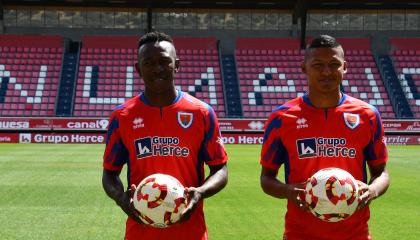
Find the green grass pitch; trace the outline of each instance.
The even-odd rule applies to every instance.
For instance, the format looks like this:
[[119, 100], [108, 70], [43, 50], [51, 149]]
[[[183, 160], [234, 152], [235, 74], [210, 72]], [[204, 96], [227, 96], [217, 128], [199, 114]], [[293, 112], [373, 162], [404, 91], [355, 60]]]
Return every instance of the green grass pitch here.
[[[104, 192], [101, 185], [102, 164], [101, 159], [104, 145], [0, 144], [0, 238], [4, 240], [27, 239], [84, 239], [122, 239], [124, 229], [125, 217], [123, 213]], [[258, 162], [260, 146], [254, 145], [226, 145], [229, 156], [229, 182], [227, 187], [217, 195], [206, 200], [205, 205], [206, 219], [211, 240], [263, 240], [280, 239], [283, 231], [283, 218], [285, 210], [285, 200], [274, 199], [264, 194], [259, 185], [259, 177], [260, 167]], [[388, 167], [391, 178], [391, 186], [387, 193], [371, 205], [370, 229], [375, 240], [388, 239], [420, 239], [420, 202], [418, 198], [420, 194], [420, 146], [391, 146]]]

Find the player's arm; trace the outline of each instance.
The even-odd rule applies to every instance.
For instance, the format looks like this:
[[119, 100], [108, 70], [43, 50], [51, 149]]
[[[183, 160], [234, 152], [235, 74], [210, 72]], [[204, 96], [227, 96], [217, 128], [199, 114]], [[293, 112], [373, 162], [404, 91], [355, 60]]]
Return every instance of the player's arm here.
[[305, 183], [293, 184], [287, 184], [282, 182], [277, 178], [278, 170], [270, 169], [262, 166], [260, 178], [260, 183], [261, 187], [265, 193], [276, 198], [284, 199], [288, 199], [301, 209], [307, 212], [308, 208], [306, 203], [304, 200], [304, 196], [305, 192], [304, 187]]
[[136, 187], [133, 185], [126, 191], [124, 191], [123, 184], [119, 176], [121, 171], [111, 171], [104, 168], [103, 173], [102, 181], [103, 187], [107, 195], [116, 202], [116, 203], [127, 215], [137, 222], [142, 223], [139, 219], [137, 211], [135, 210], [131, 200], [133, 196]]
[[390, 184], [390, 179], [388, 173], [386, 169], [386, 163], [375, 165], [369, 165], [369, 169], [371, 177], [369, 183], [369, 184], [360, 183], [360, 190], [361, 194], [359, 198], [360, 202], [358, 208], [362, 208], [367, 205], [373, 200], [380, 196], [386, 192]]
[[210, 197], [222, 190], [226, 185], [228, 181], [228, 170], [226, 164], [221, 164], [219, 165], [209, 166], [210, 171], [209, 175], [201, 186], [197, 187], [190, 187], [186, 188], [186, 190], [189, 200], [188, 206], [184, 211], [181, 218], [181, 221], [185, 221], [189, 219], [194, 210], [198, 205], [198, 204], [202, 199]]
[[388, 173], [386, 169], [386, 163], [388, 159], [388, 153], [386, 145], [384, 139], [384, 130], [381, 118], [379, 113], [375, 108], [371, 108], [374, 110], [374, 114], [371, 114], [372, 130], [372, 142], [366, 152], [371, 153], [367, 155], [367, 161], [370, 173], [370, 180], [368, 184], [362, 183], [364, 182], [359, 182], [359, 204], [358, 208], [362, 208], [370, 203], [371, 201], [385, 193], [388, 188], [390, 184], [390, 179]]
[[217, 193], [225, 187], [228, 181], [228, 172], [226, 163], [221, 165], [211, 166], [209, 166], [210, 172], [209, 176], [207, 178], [204, 183], [204, 184], [197, 188], [197, 191], [201, 193], [203, 199], [212, 196]]

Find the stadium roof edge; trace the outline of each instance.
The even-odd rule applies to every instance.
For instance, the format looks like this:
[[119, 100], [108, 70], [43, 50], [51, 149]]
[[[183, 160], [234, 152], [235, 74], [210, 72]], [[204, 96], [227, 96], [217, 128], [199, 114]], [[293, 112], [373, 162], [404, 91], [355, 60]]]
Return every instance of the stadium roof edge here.
[[58, 6], [75, 7], [75, 5], [89, 7], [133, 7], [146, 8], [150, 7], [155, 8], [212, 8], [245, 9], [249, 8], [256, 9], [293, 9], [299, 4], [303, 4], [309, 9], [323, 9], [346, 8], [379, 9], [408, 9], [420, 9], [420, 4], [418, 0], [402, 0], [398, 1], [392, 0], [322, 0], [318, 1], [302, 0], [246, 0], [242, 1], [224, 0], [213, 1], [201, 0], [180, 0], [176, 1], [160, 0], [145, 0], [141, 1], [137, 0], [2, 0], [3, 5], [26, 6]]

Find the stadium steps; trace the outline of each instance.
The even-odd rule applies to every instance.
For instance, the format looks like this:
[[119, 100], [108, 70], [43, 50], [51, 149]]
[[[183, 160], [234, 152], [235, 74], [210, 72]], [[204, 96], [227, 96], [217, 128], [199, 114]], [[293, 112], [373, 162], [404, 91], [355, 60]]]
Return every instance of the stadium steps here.
[[223, 82], [225, 94], [226, 103], [227, 111], [227, 117], [242, 117], [242, 109], [239, 90], [239, 86], [237, 77], [235, 60], [233, 55], [222, 55], [222, 64]]
[[72, 116], [72, 112], [75, 93], [75, 88], [76, 78], [78, 70], [78, 55], [80, 43], [76, 42], [71, 42], [68, 51], [66, 51], [64, 55], [61, 76], [57, 101], [56, 110], [56, 115], [65, 117]]
[[411, 74], [404, 74], [404, 78], [407, 82], [407, 84], [410, 89], [410, 91], [413, 95], [414, 99], [420, 99], [420, 94], [417, 89], [417, 87], [415, 83]]
[[382, 79], [384, 79], [384, 83], [390, 97], [391, 102], [397, 117], [398, 118], [412, 118], [414, 117], [407, 100], [402, 89], [402, 87], [399, 81], [392, 62], [391, 58], [387, 55], [381, 55], [376, 58], [379, 69]]

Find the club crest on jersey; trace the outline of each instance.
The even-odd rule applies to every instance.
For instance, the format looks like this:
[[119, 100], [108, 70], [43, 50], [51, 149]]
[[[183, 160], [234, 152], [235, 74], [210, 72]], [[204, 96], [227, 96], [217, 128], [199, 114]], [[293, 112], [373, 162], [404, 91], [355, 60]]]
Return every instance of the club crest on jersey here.
[[357, 114], [347, 113], [343, 113], [344, 121], [348, 128], [349, 127], [351, 129], [355, 129], [360, 123], [360, 116]]
[[185, 128], [189, 128], [191, 125], [193, 121], [193, 113], [182, 112], [178, 112], [177, 114], [178, 122], [179, 123], [181, 127]]

